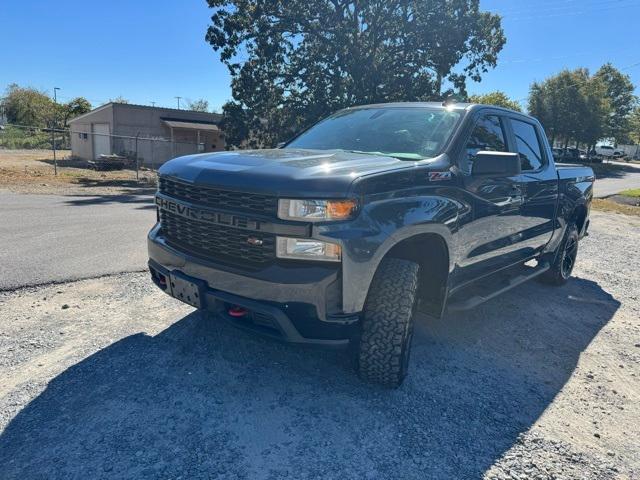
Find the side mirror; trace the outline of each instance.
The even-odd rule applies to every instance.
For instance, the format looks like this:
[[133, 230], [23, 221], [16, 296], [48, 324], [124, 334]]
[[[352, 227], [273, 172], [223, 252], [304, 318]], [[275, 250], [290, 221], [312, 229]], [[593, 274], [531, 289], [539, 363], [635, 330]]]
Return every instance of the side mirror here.
[[521, 165], [518, 153], [507, 152], [485, 151], [479, 151], [476, 155], [473, 161], [472, 170], [472, 175], [477, 176], [486, 176], [490, 175], [501, 176], [515, 176], [521, 174]]
[[287, 142], [280, 142], [276, 144], [276, 149], [281, 149], [285, 146]]

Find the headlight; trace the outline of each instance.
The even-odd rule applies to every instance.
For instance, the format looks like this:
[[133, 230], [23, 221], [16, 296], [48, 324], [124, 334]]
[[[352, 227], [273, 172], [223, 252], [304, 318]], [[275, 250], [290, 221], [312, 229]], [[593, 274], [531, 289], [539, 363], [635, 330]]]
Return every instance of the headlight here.
[[344, 200], [309, 200], [279, 199], [278, 218], [286, 220], [299, 220], [311, 222], [332, 221], [345, 220], [351, 218], [357, 210], [357, 201], [352, 199]]
[[339, 262], [341, 259], [341, 249], [340, 245], [335, 244], [312, 239], [303, 239], [283, 237], [277, 237], [277, 248], [276, 253], [278, 258], [308, 260], [315, 260]]

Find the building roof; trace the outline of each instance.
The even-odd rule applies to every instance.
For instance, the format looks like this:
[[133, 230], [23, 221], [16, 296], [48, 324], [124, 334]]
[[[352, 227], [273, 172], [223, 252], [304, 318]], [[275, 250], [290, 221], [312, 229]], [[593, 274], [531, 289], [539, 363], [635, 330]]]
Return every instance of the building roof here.
[[74, 118], [68, 122], [71, 123], [104, 109], [114, 106], [121, 108], [147, 109], [165, 112], [174, 115], [184, 114], [186, 112], [193, 114], [200, 114], [208, 117], [215, 122], [219, 122], [222, 118], [222, 114], [206, 112], [199, 112], [183, 109], [178, 109], [163, 107], [157, 107], [145, 105], [134, 104], [113, 102], [109, 102], [94, 109], [84, 114]]
[[112, 105], [114, 105], [112, 103], [109, 103], [102, 105], [86, 113], [73, 118], [67, 122], [70, 124], [78, 120], [102, 110], [107, 108]]

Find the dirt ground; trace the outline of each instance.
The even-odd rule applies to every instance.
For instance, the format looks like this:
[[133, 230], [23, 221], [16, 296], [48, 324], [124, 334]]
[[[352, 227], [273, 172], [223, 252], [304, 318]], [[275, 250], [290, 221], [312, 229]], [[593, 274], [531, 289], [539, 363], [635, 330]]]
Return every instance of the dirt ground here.
[[58, 176], [54, 175], [54, 164], [51, 150], [10, 150], [0, 149], [0, 188], [20, 193], [59, 194], [70, 195], [84, 195], [89, 193], [93, 195], [107, 195], [138, 194], [147, 189], [151, 193], [155, 189], [156, 173], [146, 170], [140, 171], [138, 181], [134, 170], [98, 171], [88, 168], [86, 162], [70, 160], [71, 152], [67, 150], [57, 152], [58, 168]]
[[279, 478], [526, 479], [640, 479], [640, 218], [595, 212], [589, 237], [580, 243], [579, 262], [572, 281], [560, 288], [530, 282], [468, 313], [449, 314], [441, 320], [419, 317], [409, 377], [401, 389], [389, 391], [362, 383], [351, 370], [346, 353], [282, 345], [238, 331], [214, 318], [205, 317], [156, 290], [145, 274], [127, 274], [0, 293], [0, 479], [53, 478]]
[[617, 195], [612, 198], [596, 199], [593, 200], [591, 208], [594, 210], [617, 213], [635, 216], [640, 216], [640, 207], [635, 204], [636, 200], [632, 203], [626, 201], [626, 197], [622, 199]]

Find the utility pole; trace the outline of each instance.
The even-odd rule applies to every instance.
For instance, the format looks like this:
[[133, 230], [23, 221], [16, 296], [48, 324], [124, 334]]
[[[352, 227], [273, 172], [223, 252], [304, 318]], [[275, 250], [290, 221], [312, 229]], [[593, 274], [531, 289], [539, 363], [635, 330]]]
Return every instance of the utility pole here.
[[180, 99], [183, 97], [177, 96], [175, 97], [177, 100], [178, 109], [180, 109]]
[[57, 175], [57, 165], [56, 152], [55, 135], [57, 116], [57, 91], [61, 89], [58, 87], [54, 87], [53, 91], [54, 93], [54, 110], [53, 114], [52, 137], [52, 147], [53, 151], [54, 169], [54, 175], [58, 176]]
[[138, 145], [138, 141], [140, 134], [140, 132], [138, 131], [135, 138], [135, 151], [136, 171], [136, 181], [139, 181], [139, 166]]
[[152, 101], [150, 102], [153, 108], [154, 106], [155, 108], [156, 102]]

